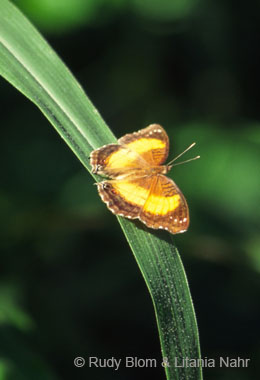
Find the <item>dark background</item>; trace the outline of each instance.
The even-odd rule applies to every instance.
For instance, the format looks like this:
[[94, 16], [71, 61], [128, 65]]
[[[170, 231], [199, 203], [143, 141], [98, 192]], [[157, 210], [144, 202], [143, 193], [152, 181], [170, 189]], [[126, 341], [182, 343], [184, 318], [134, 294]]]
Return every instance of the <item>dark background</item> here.
[[[162, 124], [170, 135], [171, 159], [196, 140], [197, 145], [185, 158], [201, 154], [201, 160], [174, 168], [170, 174], [185, 194], [190, 208], [191, 224], [188, 232], [175, 237], [187, 273], [198, 321], [201, 343], [202, 357], [215, 358], [222, 356], [251, 358], [249, 368], [217, 368], [204, 370], [205, 379], [238, 380], [254, 379], [260, 376], [260, 296], [259, 176], [260, 110], [260, 5], [259, 1], [209, 0], [16, 0], [17, 4], [39, 29], [75, 75], [116, 136], [135, 131], [155, 122]], [[36, 107], [1, 78], [0, 82], [1, 138], [0, 162], [1, 166], [0, 208], [1, 215], [0, 314], [0, 380], [17, 379], [164, 379], [163, 369], [132, 368], [106, 369], [74, 368], [73, 361], [76, 356], [103, 358], [133, 356], [161, 360], [158, 336], [151, 300], [135, 261], [115, 218], [100, 200], [91, 177]]]

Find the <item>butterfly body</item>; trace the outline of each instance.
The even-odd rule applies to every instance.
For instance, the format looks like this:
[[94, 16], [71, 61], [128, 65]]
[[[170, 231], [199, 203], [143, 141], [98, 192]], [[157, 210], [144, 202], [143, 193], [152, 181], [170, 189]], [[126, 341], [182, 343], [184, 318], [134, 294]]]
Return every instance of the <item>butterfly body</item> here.
[[152, 124], [146, 128], [134, 133], [126, 135], [119, 139], [117, 144], [109, 144], [93, 151], [90, 156], [90, 160], [92, 167], [92, 172], [105, 177], [110, 178], [97, 184], [98, 190], [102, 200], [106, 203], [108, 208], [115, 214], [126, 217], [130, 219], [139, 219], [149, 227], [156, 229], [165, 229], [174, 234], [186, 231], [189, 224], [189, 215], [187, 203], [183, 195], [175, 183], [169, 178], [165, 176], [172, 166], [164, 164], [169, 152], [169, 140], [167, 135], [163, 128], [157, 124]]

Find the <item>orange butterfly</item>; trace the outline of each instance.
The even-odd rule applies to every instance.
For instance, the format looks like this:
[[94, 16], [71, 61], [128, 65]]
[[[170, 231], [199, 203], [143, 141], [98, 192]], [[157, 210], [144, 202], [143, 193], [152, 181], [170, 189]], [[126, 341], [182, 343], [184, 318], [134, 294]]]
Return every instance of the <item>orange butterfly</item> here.
[[113, 213], [131, 219], [139, 219], [150, 228], [159, 229], [164, 229], [174, 234], [184, 232], [188, 229], [189, 223], [189, 213], [187, 203], [182, 193], [175, 183], [169, 178], [164, 175], [173, 167], [172, 162], [193, 146], [193, 144], [171, 162], [164, 166], [163, 164], [168, 156], [169, 148], [169, 141], [168, 136], [164, 129], [159, 124], [152, 124], [146, 128], [131, 134], [127, 134], [119, 139], [117, 144], [109, 144], [93, 151], [90, 156], [90, 160], [93, 173], [110, 178], [97, 184], [99, 193], [102, 199]]

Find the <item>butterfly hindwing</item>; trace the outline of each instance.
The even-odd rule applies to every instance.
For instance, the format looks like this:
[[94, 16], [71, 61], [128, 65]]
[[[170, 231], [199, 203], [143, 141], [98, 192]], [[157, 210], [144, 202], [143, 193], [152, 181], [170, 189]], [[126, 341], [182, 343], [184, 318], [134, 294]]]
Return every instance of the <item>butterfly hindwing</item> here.
[[135, 219], [139, 217], [141, 209], [142, 209], [149, 195], [150, 190], [152, 183], [153, 177], [147, 178], [137, 178], [126, 180], [117, 180], [105, 181], [98, 183], [98, 190], [102, 200], [106, 203], [108, 208], [114, 213], [131, 219]]
[[130, 149], [126, 146], [115, 144], [109, 144], [93, 151], [90, 156], [90, 162], [92, 166], [92, 172], [101, 175], [107, 176], [111, 178], [117, 178], [122, 175], [126, 175], [128, 172], [130, 173], [137, 170], [137, 172], [141, 168], [147, 167], [147, 163], [134, 151]]

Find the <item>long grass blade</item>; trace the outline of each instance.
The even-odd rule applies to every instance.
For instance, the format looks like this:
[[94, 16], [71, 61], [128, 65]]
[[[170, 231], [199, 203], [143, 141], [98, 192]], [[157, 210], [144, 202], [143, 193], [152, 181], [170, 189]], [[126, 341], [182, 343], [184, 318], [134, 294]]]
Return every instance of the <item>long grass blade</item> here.
[[[114, 136], [98, 112], [70, 72], [44, 39], [16, 7], [6, 0], [0, 0], [0, 74], [34, 103], [43, 113], [86, 168], [90, 171], [90, 167], [88, 158], [91, 151], [99, 146], [116, 141]], [[184, 358], [200, 358], [200, 352], [198, 332], [195, 315], [186, 276], [179, 255], [172, 238], [167, 232], [163, 231], [156, 232], [124, 219], [118, 218], [124, 233], [128, 241], [151, 295], [156, 315], [162, 352], [162, 356], [170, 366], [165, 367], [166, 375], [168, 380], [179, 379], [202, 379], [201, 367], [180, 367], [175, 365], [177, 360]]]

